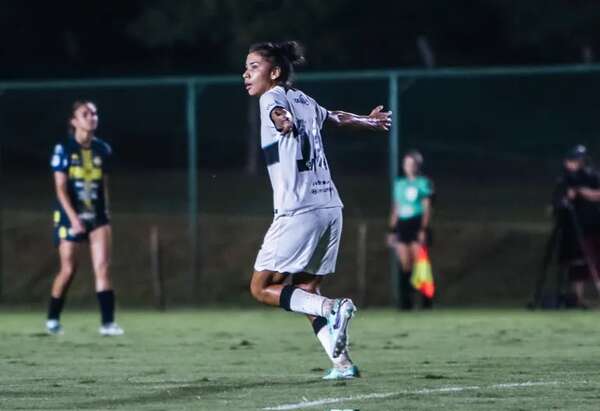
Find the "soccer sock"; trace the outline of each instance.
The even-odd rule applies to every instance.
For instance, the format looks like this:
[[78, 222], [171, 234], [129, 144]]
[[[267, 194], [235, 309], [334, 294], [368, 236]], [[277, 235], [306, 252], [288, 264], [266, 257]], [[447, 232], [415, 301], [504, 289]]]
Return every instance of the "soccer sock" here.
[[48, 314], [47, 318], [50, 320], [55, 320], [59, 321], [62, 310], [64, 305], [64, 301], [65, 301], [64, 297], [58, 298], [53, 297], [51, 296], [49, 303], [48, 310]]
[[405, 310], [409, 310], [413, 308], [413, 288], [410, 280], [412, 273], [411, 271], [400, 271], [400, 288], [399, 292], [400, 296], [400, 308]]
[[346, 368], [352, 365], [352, 362], [348, 354], [347, 350], [344, 350], [337, 358], [333, 358], [332, 354], [333, 344], [330, 334], [326, 326], [328, 321], [323, 317], [317, 317], [312, 323], [313, 329], [318, 339], [330, 360], [335, 367], [342, 368]]
[[101, 314], [101, 318], [102, 324], [106, 324], [114, 322], [115, 301], [114, 294], [113, 290], [107, 290], [105, 291], [97, 292], [97, 296], [100, 308]]
[[299, 288], [287, 285], [289, 286], [283, 287], [280, 297], [280, 306], [286, 310], [310, 315], [320, 317], [324, 317], [329, 314], [333, 305], [333, 300], [327, 298], [316, 294], [307, 292]]

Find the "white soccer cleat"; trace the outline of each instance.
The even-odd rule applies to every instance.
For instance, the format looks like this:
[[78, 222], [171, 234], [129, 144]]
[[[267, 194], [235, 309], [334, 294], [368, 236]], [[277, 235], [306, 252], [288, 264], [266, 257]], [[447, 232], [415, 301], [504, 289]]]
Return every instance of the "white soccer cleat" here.
[[360, 374], [359, 368], [354, 365], [348, 367], [342, 368], [335, 367], [327, 371], [326, 375], [321, 378], [324, 380], [341, 380], [359, 378]]
[[347, 347], [349, 342], [348, 333], [348, 326], [357, 309], [352, 300], [348, 298], [336, 299], [330, 313], [327, 318], [327, 324], [329, 332], [332, 338], [332, 354], [333, 358], [337, 358]]
[[100, 327], [99, 332], [102, 336], [120, 336], [124, 334], [124, 330], [117, 324], [115, 322], [111, 322], [113, 323], [104, 324]]
[[64, 334], [64, 332], [63, 328], [57, 319], [50, 319], [46, 321], [46, 332], [51, 335], [60, 335]]

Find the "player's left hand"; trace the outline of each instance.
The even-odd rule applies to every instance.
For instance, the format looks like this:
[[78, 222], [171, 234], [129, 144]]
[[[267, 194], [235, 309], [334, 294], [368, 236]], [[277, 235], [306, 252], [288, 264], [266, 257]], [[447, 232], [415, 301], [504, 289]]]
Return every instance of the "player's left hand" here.
[[395, 247], [396, 243], [397, 243], [397, 239], [396, 235], [392, 233], [388, 233], [386, 236], [386, 242], [387, 246], [392, 248]]
[[383, 112], [383, 105], [379, 105], [372, 110], [368, 116], [371, 127], [376, 130], [389, 131], [392, 123], [391, 115], [391, 111]]
[[584, 199], [590, 201], [598, 201], [594, 199], [594, 192], [590, 188], [584, 187], [580, 187], [576, 189], [575, 190], [576, 196], [580, 196]]
[[417, 237], [418, 242], [422, 245], [425, 245], [426, 243], [427, 238], [427, 234], [425, 229], [420, 229], [422, 230], [419, 230]]

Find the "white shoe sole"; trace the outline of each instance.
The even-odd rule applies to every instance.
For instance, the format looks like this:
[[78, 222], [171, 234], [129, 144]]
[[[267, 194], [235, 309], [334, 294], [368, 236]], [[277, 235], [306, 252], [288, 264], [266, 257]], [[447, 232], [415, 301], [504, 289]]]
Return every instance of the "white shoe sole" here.
[[[347, 347], [348, 338], [347, 333], [350, 320], [352, 319], [357, 310], [356, 307], [351, 300], [347, 300], [340, 305], [341, 317], [341, 321], [338, 334], [336, 339], [334, 343], [334, 348], [332, 354], [333, 358], [337, 358]], [[344, 305], [351, 305], [348, 307], [344, 307]]]
[[124, 331], [123, 330], [115, 331], [103, 331], [101, 328], [99, 331], [100, 335], [105, 337], [120, 336], [124, 335]]
[[124, 333], [100, 333], [101, 336], [106, 337], [111, 337], [120, 336], [124, 335]]

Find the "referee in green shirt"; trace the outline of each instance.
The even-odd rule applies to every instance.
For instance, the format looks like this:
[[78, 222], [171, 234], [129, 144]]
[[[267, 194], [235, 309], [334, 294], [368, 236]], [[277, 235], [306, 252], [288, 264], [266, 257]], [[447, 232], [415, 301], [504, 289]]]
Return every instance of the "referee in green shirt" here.
[[[433, 184], [430, 179], [421, 174], [423, 157], [417, 150], [411, 150], [404, 155], [403, 162], [404, 177], [397, 178], [394, 184], [393, 200], [390, 214], [388, 243], [394, 250], [401, 266], [400, 292], [401, 309], [411, 309], [413, 305], [413, 289], [410, 283], [410, 278], [420, 245], [428, 245], [431, 241], [431, 233], [430, 228], [432, 205], [432, 198], [434, 194]], [[423, 308], [432, 308], [432, 300], [423, 297]]]

